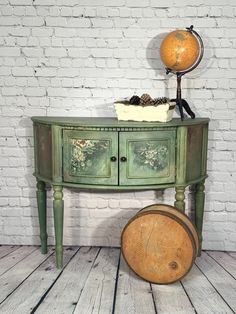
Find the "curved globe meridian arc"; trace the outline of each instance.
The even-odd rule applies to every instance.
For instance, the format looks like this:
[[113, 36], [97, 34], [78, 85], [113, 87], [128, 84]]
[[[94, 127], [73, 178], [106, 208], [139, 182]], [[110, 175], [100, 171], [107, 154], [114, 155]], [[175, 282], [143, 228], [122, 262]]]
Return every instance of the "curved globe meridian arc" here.
[[190, 32], [186, 30], [177, 30], [168, 34], [163, 40], [161, 44], [160, 51], [160, 56], [162, 61], [166, 67], [174, 72], [180, 72], [185, 71], [191, 68], [197, 61], [199, 57], [201, 48], [199, 42], [195, 36]]

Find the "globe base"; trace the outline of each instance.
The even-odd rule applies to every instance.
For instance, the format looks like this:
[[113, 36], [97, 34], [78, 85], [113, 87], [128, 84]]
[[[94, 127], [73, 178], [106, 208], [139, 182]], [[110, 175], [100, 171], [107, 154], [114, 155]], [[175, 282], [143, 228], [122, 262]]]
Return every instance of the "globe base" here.
[[189, 116], [193, 119], [195, 118], [195, 114], [191, 109], [187, 101], [186, 100], [181, 98], [182, 99], [171, 99], [171, 101], [176, 102], [177, 107], [178, 106], [182, 122], [184, 119], [184, 117], [183, 108]]

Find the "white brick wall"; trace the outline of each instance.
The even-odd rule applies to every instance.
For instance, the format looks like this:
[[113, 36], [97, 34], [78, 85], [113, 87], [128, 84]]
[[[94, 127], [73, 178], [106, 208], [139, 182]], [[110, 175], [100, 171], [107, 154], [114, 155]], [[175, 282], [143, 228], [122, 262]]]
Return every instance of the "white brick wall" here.
[[[183, 96], [188, 99], [197, 116], [211, 118], [208, 161], [209, 177], [206, 186], [206, 206], [204, 230], [204, 248], [211, 249], [236, 250], [236, 103], [235, 99], [236, 79], [236, 18], [236, 0], [144, 0], [0, 0], [0, 87], [1, 91], [0, 106], [0, 244], [39, 244], [39, 233], [35, 193], [35, 180], [32, 175], [33, 167], [33, 149], [31, 115], [100, 116], [115, 116], [112, 103], [116, 99], [146, 92], [154, 96], [175, 96], [175, 79], [165, 75], [159, 59], [158, 47], [163, 34], [177, 28], [184, 28], [193, 24], [202, 36], [205, 44], [205, 55], [200, 67], [183, 79]], [[173, 190], [123, 193], [65, 190], [65, 244], [119, 245], [120, 233], [127, 220], [143, 207], [156, 202], [173, 203]], [[50, 197], [48, 204], [48, 228], [50, 244], [54, 242], [53, 237], [52, 202]]]

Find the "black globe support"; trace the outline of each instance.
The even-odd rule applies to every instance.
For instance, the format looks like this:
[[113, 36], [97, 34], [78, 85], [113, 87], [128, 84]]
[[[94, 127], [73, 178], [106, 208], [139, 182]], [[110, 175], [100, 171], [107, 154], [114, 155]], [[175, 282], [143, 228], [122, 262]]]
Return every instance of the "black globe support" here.
[[179, 73], [176, 73], [177, 77], [177, 90], [176, 99], [172, 99], [170, 100], [176, 102], [177, 106], [178, 106], [182, 122], [184, 118], [184, 117], [183, 108], [189, 116], [193, 119], [195, 118], [195, 114], [191, 109], [188, 103], [185, 99], [182, 99], [181, 94], [181, 78], [183, 74]]

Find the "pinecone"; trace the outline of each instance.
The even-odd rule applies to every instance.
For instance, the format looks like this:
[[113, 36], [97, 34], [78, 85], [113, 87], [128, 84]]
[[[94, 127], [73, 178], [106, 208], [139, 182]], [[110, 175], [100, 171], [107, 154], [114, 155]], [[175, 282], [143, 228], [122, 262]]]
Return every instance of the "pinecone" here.
[[169, 100], [167, 97], [157, 97], [159, 98], [154, 98], [153, 103], [154, 106], [161, 105], [159, 104], [164, 104], [170, 101]]
[[140, 99], [140, 104], [144, 106], [145, 106], [149, 105], [152, 100], [151, 96], [148, 94], [143, 94]]
[[130, 103], [131, 104], [135, 105], [139, 105], [140, 101], [140, 97], [136, 95], [135, 95], [131, 97], [129, 101]]

